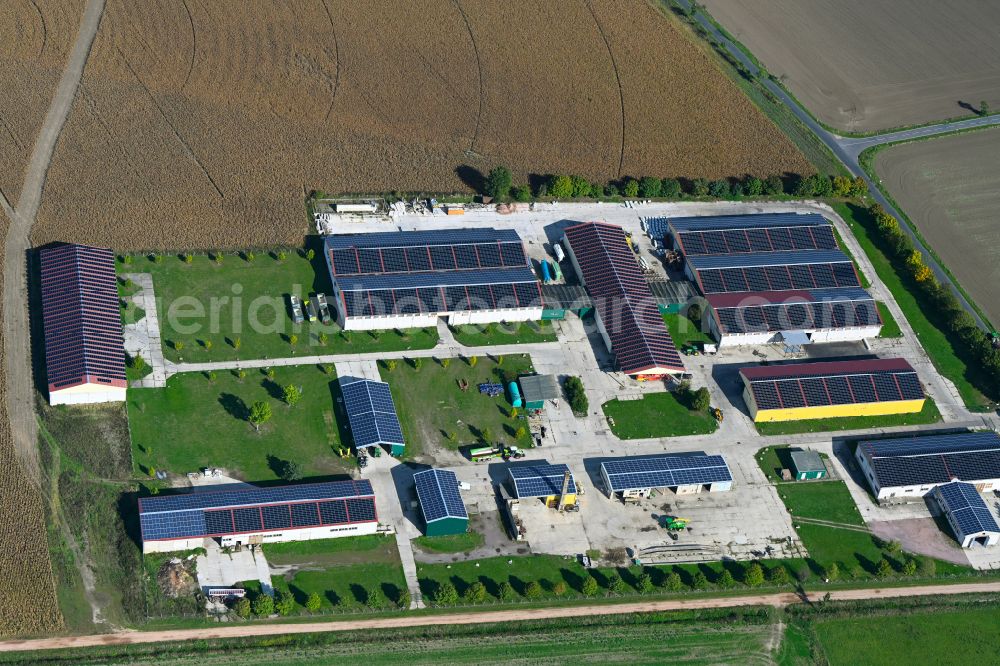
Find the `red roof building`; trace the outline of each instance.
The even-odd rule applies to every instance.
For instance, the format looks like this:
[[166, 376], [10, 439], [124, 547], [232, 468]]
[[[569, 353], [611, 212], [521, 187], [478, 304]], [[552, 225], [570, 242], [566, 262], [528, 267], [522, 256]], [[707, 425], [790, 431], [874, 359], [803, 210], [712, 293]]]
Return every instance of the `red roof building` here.
[[621, 228], [607, 223], [587, 222], [567, 228], [565, 232], [566, 245], [573, 265], [594, 302], [598, 326], [621, 371], [640, 380], [652, 379], [684, 371], [683, 363], [661, 317], [656, 301]]
[[39, 251], [47, 381], [50, 404], [76, 404], [124, 401], [127, 384], [121, 320], [113, 254], [109, 249], [77, 245], [61, 245]]

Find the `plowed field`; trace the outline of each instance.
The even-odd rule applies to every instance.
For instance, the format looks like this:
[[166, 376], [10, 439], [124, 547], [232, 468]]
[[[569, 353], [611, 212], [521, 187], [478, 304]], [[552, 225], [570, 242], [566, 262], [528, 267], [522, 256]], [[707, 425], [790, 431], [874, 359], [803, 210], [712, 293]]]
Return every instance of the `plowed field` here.
[[969, 115], [985, 99], [994, 111], [1000, 106], [1000, 41], [996, 40], [1000, 17], [1000, 4], [992, 0], [759, 0], [752, 1], [704, 0], [703, 4], [722, 25], [741, 42], [820, 120], [839, 130], [870, 132]]
[[529, 173], [567, 172], [605, 181], [625, 175], [715, 177], [814, 171], [802, 155], [734, 86], [702, 46], [692, 42], [674, 20], [643, 0], [535, 1], [443, 0], [352, 2], [345, 0], [252, 1], [238, 0], [109, 0], [75, 104], [55, 151], [34, 233], [34, 241], [72, 240], [135, 248], [243, 246], [295, 241], [309, 227], [301, 205], [305, 191], [469, 190], [458, 169], [466, 164], [479, 172], [506, 163], [521, 180]]
[[36, 135], [47, 110], [67, 56], [73, 44], [82, 14], [83, 0], [4, 0], [0, 5], [0, 190], [12, 204], [16, 203], [25, 169]]

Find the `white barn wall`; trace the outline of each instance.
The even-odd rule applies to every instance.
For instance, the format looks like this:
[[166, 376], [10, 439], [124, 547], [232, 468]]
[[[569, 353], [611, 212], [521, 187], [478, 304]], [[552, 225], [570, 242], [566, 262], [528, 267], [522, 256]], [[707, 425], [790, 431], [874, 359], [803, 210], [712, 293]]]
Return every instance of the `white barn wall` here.
[[[377, 521], [344, 525], [331, 525], [297, 529], [290, 529], [222, 536], [218, 538], [223, 547], [247, 544], [251, 542], [274, 543], [334, 538], [338, 537], [375, 534], [378, 527]], [[143, 542], [143, 553], [153, 553], [181, 551], [203, 547], [205, 539], [210, 537], [198, 537], [194, 538]]]
[[89, 383], [62, 390], [50, 391], [49, 396], [50, 405], [69, 405], [92, 404], [115, 402], [124, 402], [126, 398], [126, 388], [94, 383]]

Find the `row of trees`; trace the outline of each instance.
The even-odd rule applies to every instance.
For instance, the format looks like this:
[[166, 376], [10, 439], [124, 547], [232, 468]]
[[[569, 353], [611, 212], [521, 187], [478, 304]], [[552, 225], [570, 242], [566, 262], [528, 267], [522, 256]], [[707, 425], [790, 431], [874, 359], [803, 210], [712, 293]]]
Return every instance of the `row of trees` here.
[[815, 174], [805, 177], [795, 176], [788, 178], [789, 187], [781, 176], [775, 174], [767, 177], [748, 176], [742, 179], [724, 179], [710, 180], [703, 178], [687, 179], [646, 177], [636, 178], [629, 177], [605, 184], [590, 181], [579, 175], [552, 175], [537, 186], [535, 193], [526, 185], [514, 186], [511, 172], [506, 167], [498, 166], [491, 170], [485, 181], [485, 193], [497, 200], [530, 201], [534, 198], [550, 197], [558, 199], [615, 197], [680, 199], [686, 197], [710, 197], [720, 199], [739, 199], [745, 197], [774, 196], [788, 193], [797, 196], [821, 196], [862, 197], [867, 191], [867, 186], [863, 179]]
[[[233, 603], [232, 610], [237, 616], [245, 619], [252, 616], [263, 617], [268, 617], [275, 614], [286, 616], [292, 615], [296, 609], [296, 602], [293, 594], [286, 590], [276, 592], [273, 597], [263, 593], [259, 593], [251, 600], [247, 597], [240, 598]], [[407, 609], [410, 604], [410, 595], [408, 590], [401, 590], [394, 600], [389, 600], [379, 584], [365, 590], [364, 605], [373, 610], [381, 610], [394, 607]], [[314, 591], [305, 599], [304, 608], [311, 613], [318, 613], [322, 607], [322, 597]], [[335, 602], [338, 598], [334, 596], [330, 601]]]
[[911, 239], [900, 227], [896, 219], [885, 211], [879, 204], [874, 203], [867, 209], [875, 222], [883, 247], [890, 259], [903, 274], [914, 283], [920, 296], [926, 305], [924, 309], [940, 329], [952, 335], [952, 344], [976, 366], [982, 379], [975, 383], [992, 399], [1000, 398], [1000, 350], [994, 344], [993, 338], [978, 327], [975, 318], [965, 310], [949, 287], [940, 283], [925, 263], [922, 253], [915, 248]]
[[588, 412], [589, 404], [581, 378], [577, 376], [570, 376], [564, 382], [563, 389], [567, 400], [573, 412], [578, 415], [584, 415]]

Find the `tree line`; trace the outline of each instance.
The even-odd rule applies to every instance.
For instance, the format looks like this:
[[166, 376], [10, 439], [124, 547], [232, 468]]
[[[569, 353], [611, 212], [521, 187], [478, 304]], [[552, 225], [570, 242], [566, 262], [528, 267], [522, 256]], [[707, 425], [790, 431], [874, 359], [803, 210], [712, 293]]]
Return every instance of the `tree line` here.
[[993, 399], [997, 398], [997, 389], [1000, 385], [1000, 350], [995, 346], [994, 337], [979, 328], [975, 318], [963, 308], [958, 299], [947, 285], [941, 284], [932, 271], [925, 263], [922, 253], [915, 248], [910, 236], [901, 229], [897, 220], [878, 203], [872, 203], [868, 208], [868, 212], [874, 220], [880, 239], [888, 257], [905, 278], [909, 279], [916, 287], [916, 294], [929, 306], [925, 311], [936, 319], [936, 326], [950, 335], [951, 343], [977, 365], [982, 380], [975, 383]]
[[776, 174], [764, 177], [749, 175], [743, 178], [727, 178], [711, 180], [704, 178], [688, 178], [627, 177], [606, 183], [589, 181], [582, 176], [561, 174], [551, 175], [540, 181], [533, 190], [528, 184], [514, 184], [510, 170], [504, 166], [497, 166], [490, 171], [485, 180], [483, 193], [498, 201], [530, 202], [535, 199], [549, 198], [560, 199], [587, 198], [659, 198], [668, 199], [697, 198], [738, 199], [749, 197], [790, 195], [799, 196], [821, 196], [862, 197], [867, 191], [867, 185], [861, 177], [831, 176], [816, 173], [808, 176], [793, 175], [786, 178]]

